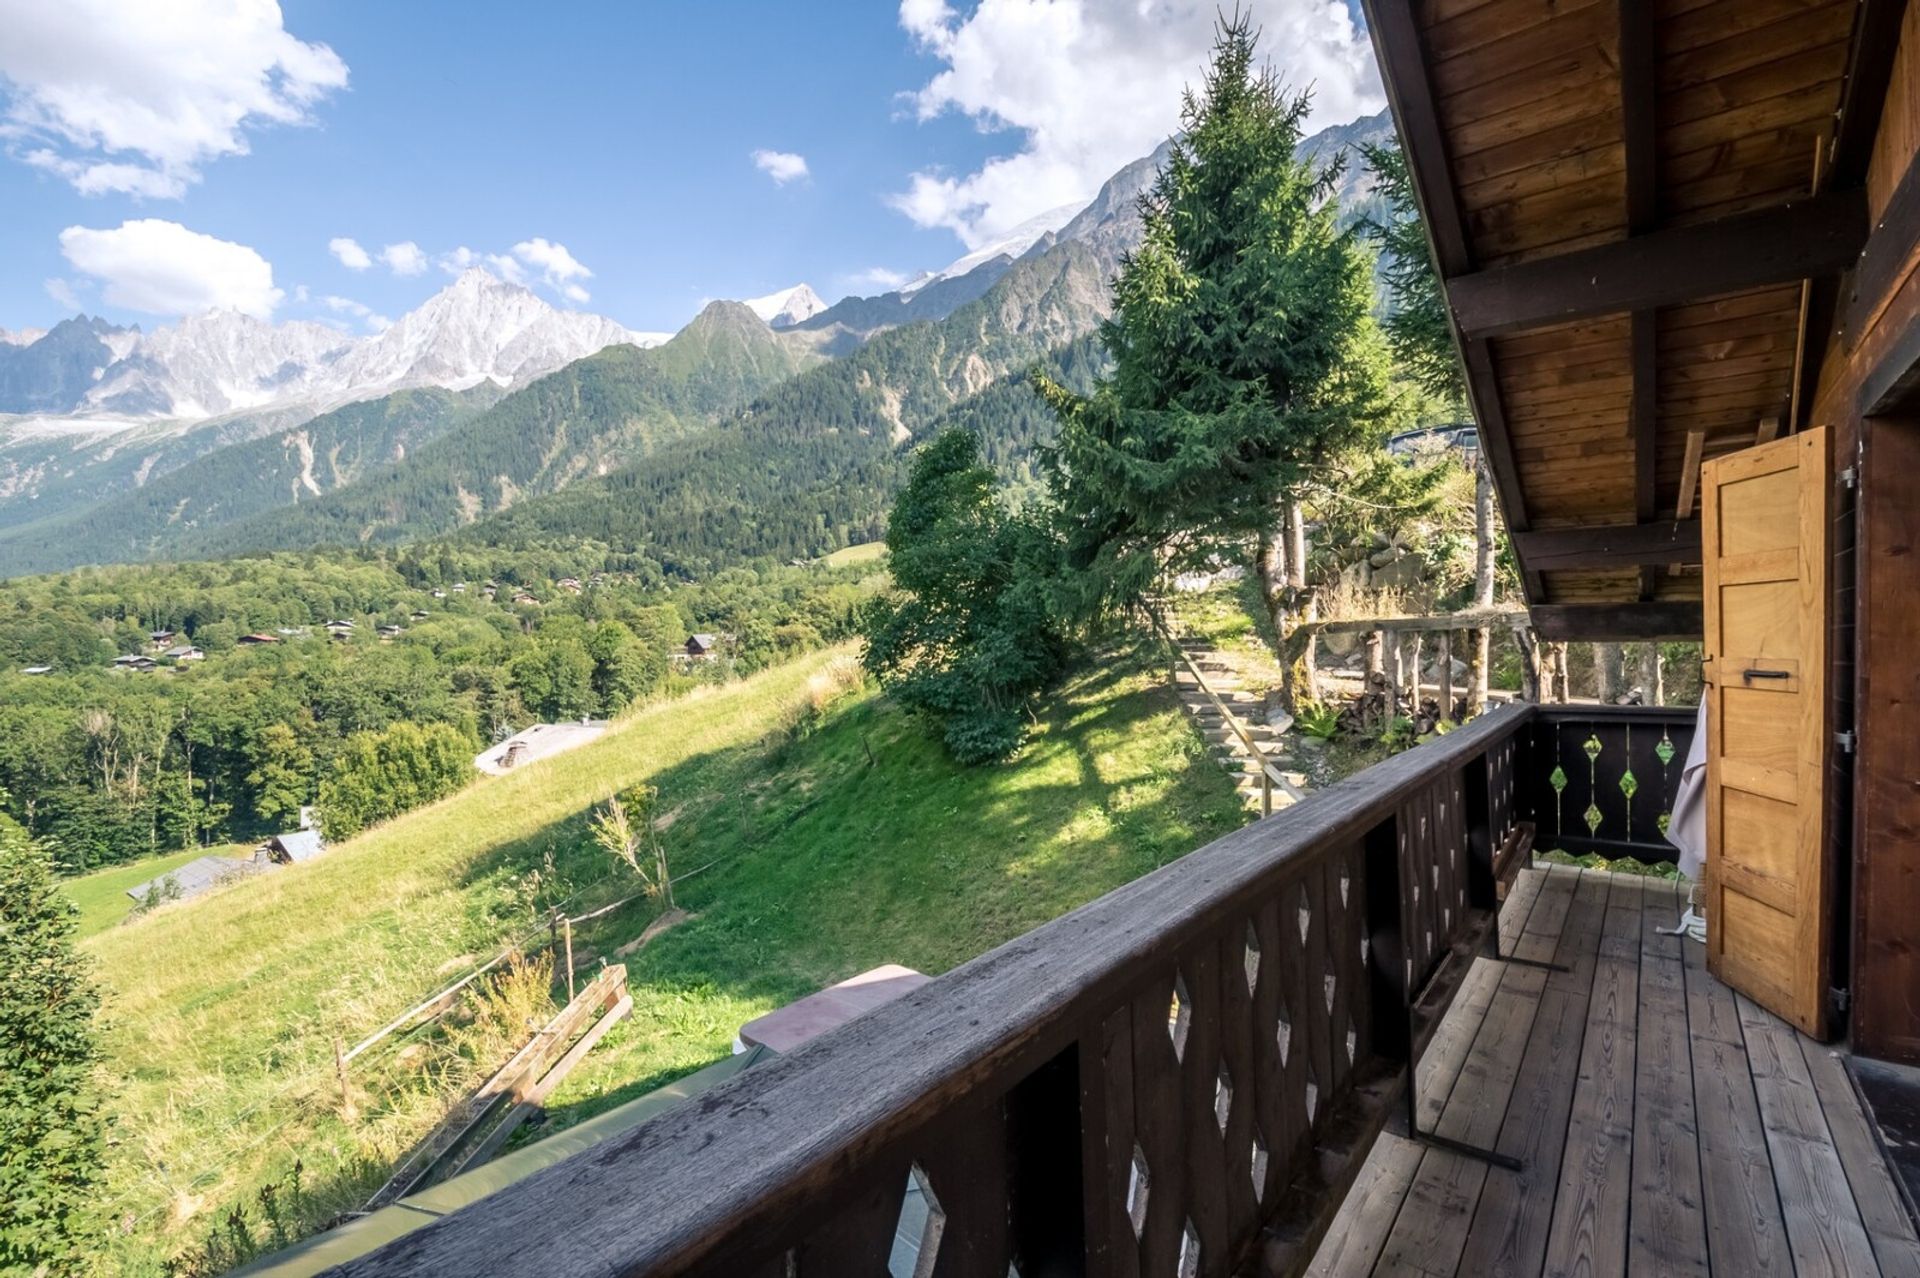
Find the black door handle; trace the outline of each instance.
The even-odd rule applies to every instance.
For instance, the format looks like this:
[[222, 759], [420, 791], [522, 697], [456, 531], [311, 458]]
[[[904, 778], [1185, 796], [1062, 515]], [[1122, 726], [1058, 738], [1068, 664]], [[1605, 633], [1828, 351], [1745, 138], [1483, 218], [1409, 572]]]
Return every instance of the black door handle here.
[[1750, 668], [1742, 671], [1742, 680], [1749, 683], [1755, 679], [1773, 679], [1784, 680], [1791, 677], [1790, 672], [1782, 670], [1774, 670]]

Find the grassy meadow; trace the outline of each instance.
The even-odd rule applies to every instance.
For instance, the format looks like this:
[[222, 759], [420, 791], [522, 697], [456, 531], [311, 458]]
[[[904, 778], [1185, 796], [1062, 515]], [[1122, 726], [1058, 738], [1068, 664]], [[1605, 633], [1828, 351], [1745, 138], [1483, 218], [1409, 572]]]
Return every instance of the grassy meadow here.
[[[659, 787], [680, 904], [694, 916], [626, 959], [636, 1009], [552, 1098], [552, 1124], [567, 1125], [724, 1055], [741, 1021], [867, 967], [891, 960], [936, 973], [1194, 848], [1245, 819], [1224, 773], [1207, 759], [1151, 664], [1114, 656], [1067, 685], [1014, 763], [982, 769], [957, 769], [926, 730], [867, 687], [823, 698], [821, 673], [847, 664], [844, 652], [817, 654], [740, 682], [634, 712], [594, 744], [468, 789], [341, 844], [320, 861], [163, 909], [88, 937], [105, 982], [115, 1130], [107, 1208], [114, 1227], [103, 1272], [160, 1273], [164, 1259], [208, 1234], [222, 1212], [301, 1160], [303, 1226], [358, 1205], [442, 1111], [449, 1088], [472, 1073], [425, 1037], [399, 1034], [355, 1064], [355, 1117], [344, 1119], [331, 1063], [335, 1038], [350, 1044], [517, 937], [543, 943], [545, 905], [570, 899], [573, 912], [629, 891], [585, 830], [590, 809], [614, 789], [645, 781]], [[655, 911], [642, 901], [576, 931], [576, 961], [585, 964], [638, 936]]]
[[251, 847], [240, 845], [223, 845], [209, 848], [194, 848], [111, 867], [61, 881], [62, 888], [79, 908], [78, 935], [82, 938], [92, 936], [126, 920], [135, 910], [135, 902], [125, 892], [205, 855], [237, 856], [250, 851]]

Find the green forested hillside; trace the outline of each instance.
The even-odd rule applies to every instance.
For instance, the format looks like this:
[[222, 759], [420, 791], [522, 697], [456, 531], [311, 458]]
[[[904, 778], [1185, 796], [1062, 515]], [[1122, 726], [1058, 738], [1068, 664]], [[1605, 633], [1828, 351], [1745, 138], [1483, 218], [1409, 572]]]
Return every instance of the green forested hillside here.
[[463, 392], [418, 387], [336, 409], [295, 428], [260, 439], [219, 448], [107, 501], [0, 533], [0, 575], [53, 571], [88, 562], [131, 562], [179, 555], [218, 529], [264, 512], [308, 502], [360, 479], [380, 467], [404, 461], [426, 443], [497, 402], [501, 391], [489, 381]]
[[698, 573], [741, 557], [807, 558], [880, 534], [909, 449], [952, 416], [980, 430], [994, 459], [1012, 468], [1048, 427], [1045, 411], [1024, 383], [1025, 371], [1044, 362], [1070, 382], [1084, 381], [1101, 356], [1090, 335], [1106, 312], [1106, 263], [1085, 245], [1071, 242], [1016, 267], [985, 295], [941, 321], [893, 328], [845, 358], [782, 384], [711, 430], [689, 436], [609, 476], [515, 508], [466, 530], [461, 537], [501, 545], [524, 545], [562, 537], [583, 537], [625, 547], [659, 561], [670, 572]]
[[650, 350], [616, 345], [536, 381], [416, 450], [404, 463], [383, 468], [321, 499], [180, 539], [168, 552], [177, 557], [330, 544], [395, 543], [440, 533], [605, 471], [704, 425], [714, 415], [735, 408], [819, 359], [803, 341], [775, 333], [742, 305], [715, 302], [668, 343]]

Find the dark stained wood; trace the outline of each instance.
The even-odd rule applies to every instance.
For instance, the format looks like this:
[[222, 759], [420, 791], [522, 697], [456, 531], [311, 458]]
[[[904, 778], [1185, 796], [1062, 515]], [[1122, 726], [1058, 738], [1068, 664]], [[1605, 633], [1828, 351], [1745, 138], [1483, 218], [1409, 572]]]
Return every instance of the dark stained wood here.
[[1832, 186], [1855, 186], [1865, 181], [1874, 141], [1880, 124], [1899, 43], [1900, 26], [1908, 0], [1861, 0], [1857, 7], [1846, 72], [1827, 172]]
[[1844, 308], [1840, 340], [1851, 345], [1890, 302], [1894, 286], [1911, 267], [1911, 248], [1920, 235], [1920, 165], [1910, 165], [1873, 223], [1872, 232], [1850, 277]]
[[1668, 600], [1642, 603], [1560, 605], [1536, 603], [1531, 610], [1535, 633], [1542, 639], [1556, 641], [1621, 641], [1698, 639], [1703, 630], [1702, 607], [1698, 601]]
[[1599, 569], [1679, 562], [1698, 563], [1700, 556], [1700, 525], [1697, 519], [1660, 521], [1599, 527], [1537, 530], [1513, 534], [1512, 540], [1537, 570]]
[[1883, 1273], [1890, 1278], [1920, 1278], [1920, 1239], [1891, 1173], [1876, 1143], [1838, 1052], [1803, 1038], [1798, 1042], [1835, 1148]]
[[1920, 581], [1916, 581], [1915, 560], [1920, 536], [1920, 417], [1868, 419], [1862, 430], [1864, 453], [1858, 515], [1857, 591], [1859, 659], [1855, 705], [1859, 735], [1854, 800], [1854, 912], [1851, 1032], [1862, 1055], [1920, 1064], [1920, 839], [1920, 796], [1912, 782], [1920, 772], [1920, 665], [1913, 660], [1913, 617], [1920, 608]]
[[[1634, 451], [1634, 508], [1636, 524], [1649, 524], [1657, 515], [1658, 441], [1658, 368], [1657, 313], [1648, 309], [1634, 312], [1630, 328], [1630, 359], [1632, 371], [1633, 398], [1630, 410], [1630, 426]], [[1655, 581], [1652, 564], [1642, 564], [1639, 597], [1644, 601], [1653, 598]], [[1635, 7], [1634, 0], [1623, 0], [1623, 13]]]
[[1131, 1008], [1121, 1007], [1102, 1021], [1096, 1033], [1083, 1038], [1080, 1046], [1081, 1110], [1088, 1117], [1082, 1128], [1083, 1176], [1104, 1189], [1088, 1197], [1083, 1208], [1088, 1273], [1106, 1278], [1139, 1278], [1137, 1242], [1127, 1207], [1127, 1195], [1133, 1172], [1134, 1127], [1133, 1122]]
[[1447, 294], [1460, 330], [1468, 336], [1483, 337], [1582, 318], [1668, 305], [1834, 273], [1849, 267], [1867, 239], [1865, 194], [1856, 188], [1701, 224], [1664, 229], [1609, 244], [1448, 279]]

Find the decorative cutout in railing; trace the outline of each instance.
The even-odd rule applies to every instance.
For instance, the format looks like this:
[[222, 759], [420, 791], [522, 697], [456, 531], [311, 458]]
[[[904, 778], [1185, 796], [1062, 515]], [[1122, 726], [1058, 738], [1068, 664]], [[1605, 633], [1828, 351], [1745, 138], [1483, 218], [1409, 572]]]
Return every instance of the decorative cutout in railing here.
[[1490, 851], [1517, 811], [1515, 752], [1538, 712], [1520, 706], [1500, 711], [1308, 797], [1279, 821], [1255, 823], [988, 954], [770, 1064], [342, 1268], [341, 1275], [741, 1275], [794, 1278], [847, 1274], [987, 1278], [1054, 1273], [1213, 1277], [1255, 1260], [1264, 1275], [1302, 1271], [1493, 919]]
[[1694, 734], [1695, 710], [1684, 707], [1547, 706], [1539, 708], [1531, 731], [1535, 774], [1523, 788], [1534, 800], [1539, 851], [1595, 852], [1610, 858], [1628, 857], [1648, 862], [1673, 861], [1677, 851], [1664, 839], [1681, 768]]

